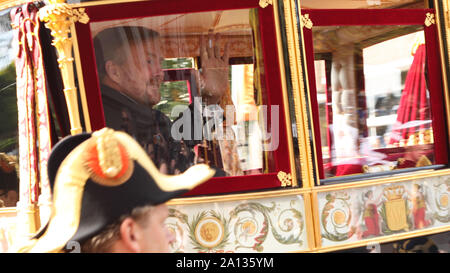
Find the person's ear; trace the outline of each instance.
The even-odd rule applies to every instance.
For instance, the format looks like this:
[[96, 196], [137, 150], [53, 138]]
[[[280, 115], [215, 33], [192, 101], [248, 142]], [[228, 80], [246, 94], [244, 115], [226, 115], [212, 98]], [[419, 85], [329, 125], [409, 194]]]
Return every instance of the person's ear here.
[[117, 83], [120, 83], [121, 75], [121, 70], [119, 65], [118, 65], [114, 62], [110, 60], [108, 61], [106, 61], [105, 66], [106, 75], [112, 80]]
[[131, 218], [128, 217], [121, 223], [119, 231], [120, 233], [120, 239], [122, 242], [122, 244], [125, 248], [126, 252], [134, 253], [138, 253], [141, 252], [140, 239], [140, 231], [138, 223]]

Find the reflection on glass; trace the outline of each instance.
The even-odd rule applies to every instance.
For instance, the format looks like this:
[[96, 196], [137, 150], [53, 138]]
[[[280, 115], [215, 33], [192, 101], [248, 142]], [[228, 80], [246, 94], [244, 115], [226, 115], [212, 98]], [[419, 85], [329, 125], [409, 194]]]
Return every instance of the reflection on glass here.
[[331, 97], [330, 99], [331, 92], [329, 92], [329, 84], [327, 84], [327, 71], [331, 70], [327, 67], [327, 62], [324, 60], [316, 60], [315, 63], [316, 89], [317, 93], [317, 100], [319, 109], [320, 127], [320, 132], [327, 132], [321, 134], [322, 152], [323, 157], [328, 160], [331, 156], [331, 151], [329, 146], [330, 140], [330, 134], [327, 127], [331, 120], [330, 114], [332, 113], [331, 108]]
[[[353, 26], [341, 27], [317, 27], [314, 34], [314, 49], [317, 54], [315, 64], [317, 95], [321, 125], [320, 130], [325, 178], [337, 176], [385, 171], [396, 169], [426, 166], [434, 163], [434, 142], [426, 69], [425, 43], [423, 31], [417, 31], [417, 27], [379, 26]], [[332, 67], [328, 74], [326, 67]], [[325, 58], [326, 54], [331, 54], [330, 58]]]
[[188, 86], [188, 82], [184, 81], [176, 81], [172, 82], [163, 82], [160, 87], [161, 99], [159, 103], [154, 108], [162, 112], [167, 116], [173, 121], [173, 116], [171, 115], [174, 111], [175, 106], [181, 110], [178, 112], [182, 112], [188, 108], [190, 101], [190, 91]]
[[258, 22], [257, 9], [206, 12], [91, 23], [106, 126], [125, 131], [134, 136], [147, 151], [161, 172], [172, 174], [182, 172], [193, 164], [206, 163], [215, 168], [217, 176], [232, 176], [273, 172], [269, 164], [274, 147], [267, 144], [267, 131], [274, 128], [267, 126], [265, 107], [265, 87], [263, 62], [258, 32]]
[[11, 23], [8, 10], [0, 13], [0, 207], [15, 207], [18, 200], [18, 158], [18, 126], [17, 128], [18, 117], [16, 91], [16, 77], [14, 61], [14, 52], [12, 46], [12, 40], [13, 36], [11, 28]]

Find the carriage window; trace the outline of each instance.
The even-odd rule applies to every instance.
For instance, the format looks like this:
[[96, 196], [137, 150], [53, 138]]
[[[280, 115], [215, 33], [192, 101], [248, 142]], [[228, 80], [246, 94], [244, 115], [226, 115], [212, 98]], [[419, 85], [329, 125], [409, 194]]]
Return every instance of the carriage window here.
[[215, 168], [217, 176], [237, 176], [251, 174], [266, 174], [274, 171], [274, 152], [278, 147], [280, 115], [277, 107], [268, 107], [263, 55], [261, 51], [261, 43], [257, 35], [258, 17], [257, 9], [238, 9], [234, 10], [180, 14], [133, 19], [96, 22], [90, 24], [93, 40], [106, 126], [125, 131], [134, 136], [145, 148], [152, 159], [162, 172], [174, 174], [184, 171], [193, 164], [205, 163]]
[[0, 15], [1, 24], [0, 25], [0, 113], [0, 207], [15, 207], [19, 197], [18, 175], [18, 125], [17, 127], [18, 116], [16, 90], [16, 74], [14, 62], [14, 55], [12, 45], [12, 40], [13, 36], [10, 24], [9, 12], [3, 11]]
[[438, 103], [442, 96], [442, 90], [439, 76], [440, 70], [436, 68], [435, 55], [432, 49], [435, 44], [433, 36], [424, 34], [429, 30], [420, 25], [365, 25], [325, 26], [320, 25], [313, 27], [311, 37], [315, 60], [309, 67], [314, 74], [312, 91], [318, 109], [316, 118], [319, 122], [315, 132], [315, 142], [322, 147], [316, 151], [319, 155], [319, 176], [326, 181], [334, 181], [338, 177], [360, 174], [370, 175], [398, 173], [419, 168], [425, 169], [441, 167], [447, 163], [446, 153], [447, 147], [445, 139], [436, 137], [436, 131], [445, 136], [445, 124], [437, 117], [442, 114], [443, 105]]
[[427, 1], [419, 0], [388, 0], [390, 1], [382, 0], [369, 0], [365, 1], [351, 0], [338, 0], [340, 1], [332, 0], [301, 0], [302, 8], [313, 9], [369, 9], [392, 8], [426, 8], [425, 3]]

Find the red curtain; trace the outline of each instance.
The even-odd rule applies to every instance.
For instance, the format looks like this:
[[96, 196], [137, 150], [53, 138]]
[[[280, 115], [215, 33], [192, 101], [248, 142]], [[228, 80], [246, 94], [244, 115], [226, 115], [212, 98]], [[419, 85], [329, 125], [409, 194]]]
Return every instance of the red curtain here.
[[425, 75], [426, 71], [426, 52], [425, 44], [420, 44], [415, 52], [413, 62], [407, 74], [405, 85], [400, 101], [399, 107], [397, 111], [397, 120], [390, 139], [390, 144], [399, 144], [404, 141], [406, 143], [409, 137], [420, 131], [427, 129], [430, 127], [431, 122], [424, 122], [431, 119], [429, 104], [427, 94], [427, 87]]
[[13, 29], [14, 42], [17, 46], [15, 66], [16, 66], [18, 116], [19, 146], [20, 188], [20, 201], [25, 205], [37, 203], [40, 193], [50, 195], [50, 190], [47, 175], [47, 163], [51, 148], [49, 120], [47, 97], [46, 81], [39, 35], [40, 22], [38, 16], [38, 8], [33, 3], [29, 3], [14, 9], [10, 12]]

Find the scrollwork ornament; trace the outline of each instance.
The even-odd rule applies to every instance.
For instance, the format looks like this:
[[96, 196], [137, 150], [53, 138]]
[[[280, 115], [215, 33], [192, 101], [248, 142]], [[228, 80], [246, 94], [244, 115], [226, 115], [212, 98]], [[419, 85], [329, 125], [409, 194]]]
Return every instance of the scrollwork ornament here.
[[292, 177], [290, 173], [286, 173], [282, 171], [280, 171], [279, 173], [278, 171], [277, 177], [281, 183], [281, 186], [284, 187], [288, 186], [292, 186]]
[[435, 15], [431, 13], [427, 13], [426, 16], [425, 22], [425, 26], [429, 27], [430, 26], [434, 24], [435, 24]]
[[265, 8], [269, 5], [272, 5], [273, 4], [272, 0], [260, 0], [259, 3], [259, 4], [261, 8]]
[[69, 38], [71, 24], [78, 22], [85, 24], [89, 22], [89, 18], [83, 8], [77, 9], [72, 9], [67, 3], [56, 3], [43, 7], [39, 12], [39, 17], [41, 21], [45, 22], [46, 27], [50, 29], [51, 33], [54, 38], [53, 44], [57, 49], [60, 56], [59, 60], [60, 62], [60, 66], [64, 63], [73, 61], [73, 58], [69, 57], [71, 55], [70, 50], [71, 52], [72, 41], [70, 37]]
[[45, 22], [45, 26], [51, 30], [51, 34], [54, 38], [52, 44], [56, 48], [58, 55], [58, 62], [64, 85], [64, 91], [68, 108], [72, 134], [81, 133], [82, 129], [78, 113], [78, 105], [72, 64], [74, 60], [72, 56], [72, 38], [70, 35], [72, 26], [76, 22], [87, 24], [90, 19], [83, 8], [73, 9], [62, 0], [55, 0], [50, 2], [50, 4], [42, 8], [39, 12], [39, 17], [41, 21]]
[[308, 29], [312, 29], [313, 25], [313, 23], [311, 19], [309, 18], [309, 14], [303, 14], [305, 15], [301, 15], [301, 22], [302, 26], [307, 28]]

